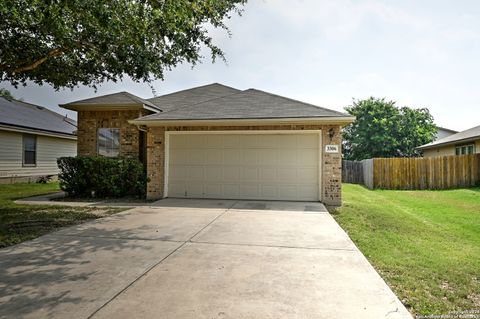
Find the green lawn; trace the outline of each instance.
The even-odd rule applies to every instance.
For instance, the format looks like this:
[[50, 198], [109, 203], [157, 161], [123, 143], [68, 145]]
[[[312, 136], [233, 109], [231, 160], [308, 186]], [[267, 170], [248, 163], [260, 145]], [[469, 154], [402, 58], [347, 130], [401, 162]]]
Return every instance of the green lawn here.
[[50, 183], [46, 184], [22, 184], [0, 185], [0, 247], [4, 247], [32, 239], [62, 227], [77, 224], [87, 220], [98, 218], [107, 215], [124, 210], [117, 208], [105, 208], [100, 209], [91, 207], [72, 207], [41, 205], [20, 205], [13, 202], [16, 199], [59, 191], [59, 187], [58, 183]]
[[439, 191], [401, 191], [379, 190], [372, 191], [357, 185], [343, 184], [343, 207], [334, 212], [334, 216], [339, 223], [349, 234], [352, 239], [411, 312], [416, 315], [445, 314], [450, 311], [467, 310], [480, 310], [480, 188]]

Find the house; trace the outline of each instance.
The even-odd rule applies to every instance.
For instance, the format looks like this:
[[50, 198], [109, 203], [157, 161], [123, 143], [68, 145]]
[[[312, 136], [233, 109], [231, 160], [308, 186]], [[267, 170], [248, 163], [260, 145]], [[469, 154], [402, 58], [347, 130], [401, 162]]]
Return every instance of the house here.
[[145, 100], [125, 92], [117, 93], [69, 103], [60, 106], [78, 112], [78, 155], [123, 156], [137, 158], [146, 163], [148, 179], [147, 198], [156, 199], [167, 197], [276, 200], [321, 201], [328, 205], [341, 205], [341, 128], [355, 119], [346, 114], [255, 89], [241, 90], [216, 83], [181, 91]]
[[419, 147], [418, 149], [422, 150], [424, 157], [471, 154], [480, 153], [480, 125], [472, 128], [437, 140], [433, 142]]
[[438, 126], [437, 127], [437, 133], [434, 141], [441, 139], [442, 139], [451, 135], [458, 133], [458, 131], [453, 130]]
[[76, 122], [43, 107], [36, 105], [16, 100], [10, 100], [0, 97], [0, 183], [28, 182], [35, 181], [38, 177], [58, 174], [57, 157], [76, 155]]

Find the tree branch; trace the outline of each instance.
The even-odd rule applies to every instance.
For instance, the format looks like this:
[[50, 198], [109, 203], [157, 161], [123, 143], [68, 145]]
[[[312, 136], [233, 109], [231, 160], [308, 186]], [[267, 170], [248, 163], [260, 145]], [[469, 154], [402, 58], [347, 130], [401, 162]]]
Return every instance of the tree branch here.
[[20, 73], [33, 70], [45, 62], [50, 58], [59, 56], [63, 54], [65, 49], [63, 48], [56, 48], [48, 52], [46, 56], [39, 59], [25, 66], [19, 67], [13, 70], [13, 73]]

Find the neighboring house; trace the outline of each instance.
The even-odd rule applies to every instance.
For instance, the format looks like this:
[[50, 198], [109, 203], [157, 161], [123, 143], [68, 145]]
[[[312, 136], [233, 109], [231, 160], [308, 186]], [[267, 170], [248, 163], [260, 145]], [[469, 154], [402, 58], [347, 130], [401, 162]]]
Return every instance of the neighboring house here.
[[39, 176], [58, 175], [57, 158], [64, 156], [76, 156], [76, 122], [43, 107], [16, 100], [10, 100], [0, 97], [0, 183], [28, 182], [35, 181]]
[[438, 130], [434, 141], [441, 139], [442, 139], [451, 135], [458, 133], [458, 131], [456, 131], [449, 129], [437, 126], [437, 128]]
[[480, 126], [478, 126], [446, 137], [420, 147], [418, 149], [422, 150], [424, 157], [471, 154], [480, 153]]
[[146, 100], [124, 92], [69, 103], [60, 106], [78, 112], [78, 155], [123, 156], [137, 158], [146, 163], [148, 179], [147, 198], [156, 199], [168, 197], [276, 200], [321, 201], [329, 205], [341, 205], [341, 127], [352, 122], [354, 118], [346, 114], [254, 89], [239, 90], [219, 84], [210, 84]]

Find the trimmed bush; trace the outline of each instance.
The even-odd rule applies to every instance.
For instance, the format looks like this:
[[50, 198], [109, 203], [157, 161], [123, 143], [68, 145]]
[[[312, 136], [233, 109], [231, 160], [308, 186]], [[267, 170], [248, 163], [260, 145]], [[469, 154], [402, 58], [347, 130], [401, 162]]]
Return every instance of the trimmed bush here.
[[96, 156], [79, 156], [75, 157], [63, 157], [56, 160], [61, 171], [59, 178], [61, 189], [71, 196], [80, 197], [114, 197], [135, 196], [144, 197], [146, 192], [146, 187], [147, 179], [143, 164], [137, 160], [122, 158], [111, 158]]

